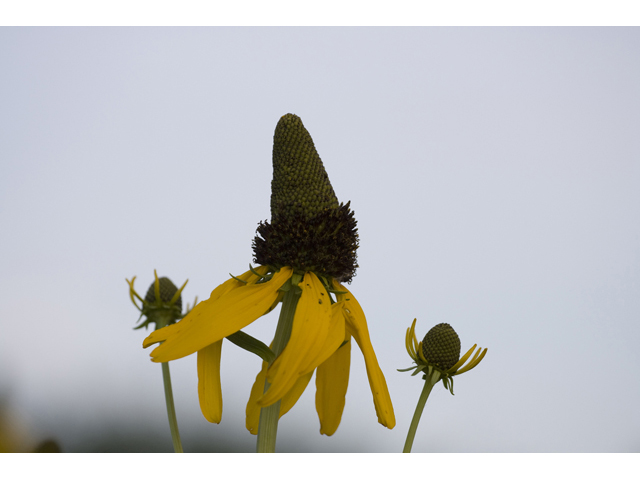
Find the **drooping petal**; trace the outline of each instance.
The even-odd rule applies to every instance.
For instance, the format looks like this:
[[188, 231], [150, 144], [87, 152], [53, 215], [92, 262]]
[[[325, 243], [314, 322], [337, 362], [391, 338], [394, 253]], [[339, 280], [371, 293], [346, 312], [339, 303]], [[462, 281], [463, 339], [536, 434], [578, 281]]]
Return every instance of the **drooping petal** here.
[[[264, 407], [274, 403], [290, 390], [299, 377], [314, 369], [313, 360], [322, 357], [326, 348], [325, 342], [328, 336], [332, 318], [331, 304], [325, 288], [315, 274], [307, 272], [299, 285], [303, 291], [296, 307], [291, 334], [288, 343], [282, 352], [269, 368], [267, 378], [271, 386], [257, 404]], [[337, 349], [339, 342], [327, 356]]]
[[[263, 395], [266, 377], [267, 363], [263, 361], [261, 370], [258, 374], [251, 390], [250, 397], [246, 409], [246, 428], [252, 434], [256, 435], [258, 432], [260, 412], [261, 408], [258, 404], [258, 399]], [[306, 388], [311, 378], [313, 371], [300, 377], [296, 382], [290, 391], [285, 394], [281, 400], [279, 417], [281, 417], [289, 411], [296, 403]]]
[[[218, 299], [223, 295], [237, 288], [243, 287], [248, 284], [254, 284], [259, 278], [250, 269], [248, 271], [237, 277], [229, 279], [214, 289], [211, 293], [209, 299], [199, 303], [198, 305], [194, 305], [194, 309], [202, 303], [207, 302], [212, 302]], [[166, 327], [152, 332], [143, 342], [143, 349], [155, 344], [165, 340], [170, 336], [174, 334], [178, 331], [176, 323], [172, 328]], [[193, 309], [188, 315], [179, 322], [181, 326], [179, 330], [183, 330], [189, 327], [196, 317], [192, 315]], [[259, 274], [265, 274], [268, 270], [268, 266], [260, 266], [255, 269]]]
[[331, 305], [331, 319], [329, 325], [327, 336], [321, 349], [315, 357], [308, 357], [306, 361], [302, 364], [301, 373], [305, 374], [316, 369], [321, 364], [327, 360], [341, 346], [345, 339], [346, 330], [344, 312], [343, 313], [344, 304], [340, 303]]
[[[236, 288], [238, 288], [248, 284], [254, 284], [262, 277], [256, 276], [250, 269], [241, 275], [235, 278], [231, 278], [213, 290], [210, 295], [209, 300], [215, 300], [219, 298], [223, 295]], [[269, 270], [269, 266], [257, 266], [259, 267], [252, 269], [257, 273], [264, 276]]]
[[199, 401], [201, 410], [205, 418], [212, 423], [220, 423], [222, 412], [222, 396], [220, 376], [220, 368], [221, 350], [223, 339], [198, 351], [197, 356], [198, 388]]
[[304, 375], [300, 376], [292, 388], [285, 394], [281, 400], [280, 413], [280, 417], [287, 413], [297, 402], [302, 394], [305, 390], [314, 372], [312, 371]]
[[345, 398], [349, 379], [351, 346], [350, 335], [346, 334], [346, 343], [342, 346], [324, 362], [316, 368], [316, 408], [320, 422], [320, 433], [330, 436], [334, 434], [340, 423], [345, 404]]
[[235, 286], [216, 298], [207, 300], [200, 303], [181, 321], [173, 325], [157, 330], [146, 339], [143, 346], [148, 346], [159, 341], [166, 340], [151, 352], [152, 360], [156, 362], [164, 362], [177, 359], [191, 354], [245, 327], [267, 312], [277, 297], [278, 291], [292, 275], [292, 269], [284, 266], [280, 271], [274, 274], [272, 279], [265, 283], [257, 284], [249, 282], [245, 285]]
[[345, 308], [346, 331], [353, 336], [361, 350], [365, 360], [366, 368], [370, 386], [379, 423], [391, 429], [395, 426], [395, 417], [393, 407], [384, 376], [380, 368], [370, 340], [366, 319], [363, 311], [356, 299], [344, 286], [333, 280], [334, 289], [340, 291], [346, 291], [347, 293], [343, 295], [338, 295], [338, 301], [346, 301]]
[[259, 418], [261, 407], [258, 406], [257, 402], [264, 392], [265, 380], [266, 380], [267, 362], [263, 361], [261, 371], [257, 374], [256, 379], [252, 387], [246, 409], [246, 428], [251, 434], [258, 435]]

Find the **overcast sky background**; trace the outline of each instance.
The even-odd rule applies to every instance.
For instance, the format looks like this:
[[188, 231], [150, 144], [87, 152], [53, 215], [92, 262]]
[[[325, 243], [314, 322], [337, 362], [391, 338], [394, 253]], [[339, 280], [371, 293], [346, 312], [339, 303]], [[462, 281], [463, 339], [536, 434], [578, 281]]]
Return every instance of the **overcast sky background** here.
[[[53, 435], [67, 451], [80, 450], [86, 436], [140, 427], [138, 434], [171, 450], [160, 368], [141, 347], [145, 332], [132, 330], [138, 316], [129, 299], [125, 279], [137, 275], [136, 288], [144, 295], [156, 270], [179, 285], [189, 278], [182, 302], [204, 299], [221, 282], [246, 270], [252, 258], [251, 242], [258, 222], [269, 218], [272, 137], [277, 122], [284, 113], [299, 114], [313, 138], [339, 200], [351, 202], [360, 230], [359, 269], [350, 288], [366, 312], [372, 340], [394, 401], [397, 425], [392, 431], [378, 425], [360, 351], [353, 347], [350, 383], [342, 423], [334, 437], [320, 436], [313, 380], [297, 405], [279, 422], [279, 451], [400, 452], [423, 382], [395, 369], [412, 366], [404, 346], [404, 333], [415, 317], [420, 338], [436, 323], [449, 322], [460, 335], [463, 352], [475, 343], [490, 350], [475, 370], [455, 378], [455, 397], [438, 385], [429, 398], [414, 444], [415, 452], [638, 452], [640, 448], [639, 340], [640, 323], [640, 29], [629, 28], [1, 28], [0, 45], [0, 396], [35, 439]], [[244, 408], [261, 361], [225, 341], [222, 364], [224, 411], [221, 425], [206, 423], [198, 407], [195, 355], [171, 363], [176, 406], [185, 451], [198, 439], [251, 452], [256, 440], [244, 427]], [[271, 313], [246, 330], [269, 343], [278, 313]]]

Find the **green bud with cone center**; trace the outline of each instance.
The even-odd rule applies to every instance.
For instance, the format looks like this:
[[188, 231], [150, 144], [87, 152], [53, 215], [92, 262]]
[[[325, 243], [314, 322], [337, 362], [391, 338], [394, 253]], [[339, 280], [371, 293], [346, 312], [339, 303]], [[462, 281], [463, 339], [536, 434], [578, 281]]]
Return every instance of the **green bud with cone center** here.
[[431, 364], [442, 370], [447, 370], [457, 363], [460, 358], [461, 343], [457, 334], [453, 328], [447, 323], [441, 323], [430, 329], [423, 339], [422, 346], [422, 352], [426, 360]]
[[[161, 303], [169, 303], [178, 290], [174, 283], [167, 277], [162, 277], [158, 279], [159, 281], [159, 288]], [[147, 292], [145, 297], [145, 301], [153, 305], [156, 302], [155, 283], [152, 283]], [[179, 295], [174, 305], [180, 310], [182, 309], [182, 299]]]

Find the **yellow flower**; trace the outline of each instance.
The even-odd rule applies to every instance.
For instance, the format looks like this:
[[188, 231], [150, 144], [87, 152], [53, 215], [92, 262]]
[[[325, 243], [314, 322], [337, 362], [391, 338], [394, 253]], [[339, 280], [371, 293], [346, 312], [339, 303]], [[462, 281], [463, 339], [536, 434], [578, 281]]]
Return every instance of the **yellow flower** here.
[[469, 359], [478, 345], [474, 344], [460, 359], [460, 342], [456, 333], [448, 324], [438, 324], [428, 332], [423, 341], [418, 342], [415, 332], [416, 318], [407, 330], [405, 340], [407, 352], [417, 366], [404, 369], [398, 371], [407, 371], [414, 370], [413, 375], [423, 372], [426, 380], [435, 385], [441, 378], [444, 386], [453, 394], [453, 377], [469, 371], [479, 364], [487, 352], [487, 347], [483, 351], [480, 347], [469, 361]]
[[[316, 406], [321, 424], [321, 433], [330, 435], [335, 432], [340, 422], [344, 406], [349, 374], [351, 338], [355, 339], [363, 354], [378, 420], [382, 424], [390, 428], [395, 427], [395, 418], [386, 383], [371, 343], [364, 313], [354, 296], [336, 280], [332, 279], [332, 290], [337, 291], [337, 301], [332, 304], [329, 292], [319, 276], [312, 272], [306, 272], [298, 285], [302, 291], [296, 310], [290, 338], [283, 352], [267, 370], [265, 361], [252, 390], [247, 410], [247, 428], [253, 433], [257, 433], [259, 410], [282, 399], [280, 415], [284, 415], [298, 400], [316, 369]], [[202, 412], [209, 421], [219, 423], [222, 412], [222, 400], [220, 380], [220, 356], [222, 339], [243, 328], [270, 311], [278, 299], [280, 289], [294, 275], [290, 266], [271, 273], [268, 266], [260, 266], [222, 284], [213, 291], [210, 298], [196, 305], [182, 321], [155, 331], [144, 340], [143, 347], [163, 342], [150, 353], [154, 362], [167, 362], [198, 352], [199, 395]], [[271, 385], [266, 393], [262, 393], [265, 377]]]
[[[222, 339], [240, 330], [272, 310], [283, 297], [283, 291], [293, 289], [299, 294], [289, 338], [284, 349], [272, 363], [264, 362], [253, 386], [247, 408], [246, 426], [251, 433], [257, 433], [261, 408], [280, 402], [280, 416], [284, 415], [298, 400], [316, 370], [316, 406], [323, 434], [332, 435], [340, 424], [349, 377], [351, 340], [355, 339], [363, 354], [378, 421], [389, 429], [395, 426], [394, 412], [386, 383], [371, 343], [364, 313], [356, 299], [342, 283], [351, 280], [357, 267], [355, 251], [358, 246], [356, 223], [348, 204], [339, 204], [310, 136], [297, 116], [289, 114], [281, 118], [275, 131], [273, 155], [274, 172], [271, 201], [272, 221], [260, 223], [254, 243], [255, 261], [260, 265], [218, 286], [207, 300], [200, 303], [180, 322], [152, 333], [143, 343], [144, 347], [163, 342], [150, 353], [154, 362], [165, 362], [198, 352], [199, 395], [201, 410], [208, 421], [219, 423], [223, 411], [220, 379], [220, 358]], [[265, 392], [265, 380], [270, 385]]]

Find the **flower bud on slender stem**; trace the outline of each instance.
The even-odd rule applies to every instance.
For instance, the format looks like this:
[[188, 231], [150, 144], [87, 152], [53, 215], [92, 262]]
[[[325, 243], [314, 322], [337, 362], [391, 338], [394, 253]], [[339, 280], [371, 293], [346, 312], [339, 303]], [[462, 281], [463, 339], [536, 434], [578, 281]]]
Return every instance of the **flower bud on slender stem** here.
[[[182, 317], [182, 304], [181, 293], [187, 283], [186, 281], [179, 290], [168, 277], [158, 278], [156, 271], [154, 270], [155, 281], [150, 286], [143, 300], [135, 291], [134, 286], [135, 276], [131, 281], [127, 280], [130, 288], [130, 297], [135, 306], [141, 311], [141, 317], [145, 316], [146, 320], [135, 329], [143, 327], [147, 328], [150, 323], [154, 323], [157, 330], [167, 326], [173, 324]], [[168, 362], [162, 362], [163, 381], [168, 418], [173, 445], [175, 453], [183, 453], [178, 427], [171, 382], [170, 371]], [[142, 308], [137, 305], [135, 298], [139, 299], [142, 303]]]
[[427, 333], [422, 342], [418, 342], [415, 332], [416, 319], [406, 331], [405, 344], [408, 353], [416, 365], [405, 369], [398, 369], [402, 372], [413, 371], [412, 377], [422, 372], [425, 383], [413, 416], [402, 453], [410, 453], [419, 422], [425, 405], [432, 388], [441, 380], [445, 388], [453, 394], [453, 377], [470, 370], [479, 364], [486, 354], [487, 349], [479, 349], [470, 361], [468, 361], [478, 345], [475, 345], [460, 358], [460, 341], [456, 332], [449, 324], [443, 323], [436, 325]]

